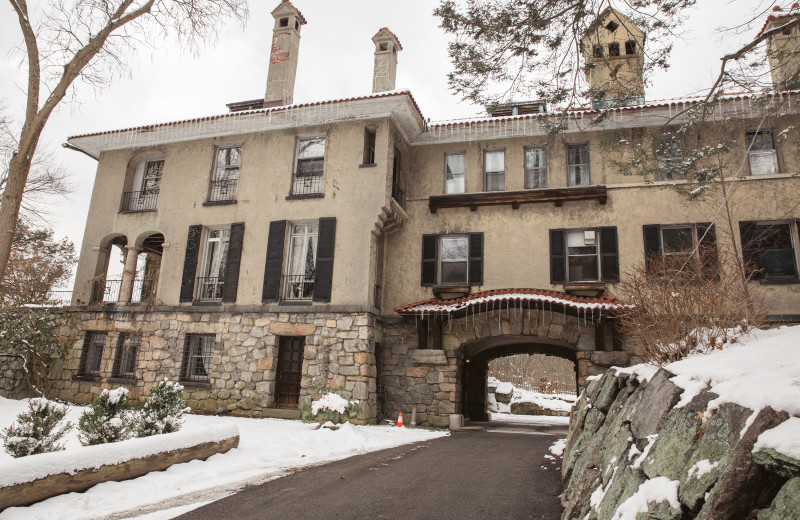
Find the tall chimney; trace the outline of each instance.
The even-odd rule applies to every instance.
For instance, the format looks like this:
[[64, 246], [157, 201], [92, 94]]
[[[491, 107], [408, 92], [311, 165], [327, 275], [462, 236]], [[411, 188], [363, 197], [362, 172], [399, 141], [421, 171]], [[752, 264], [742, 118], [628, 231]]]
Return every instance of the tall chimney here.
[[[767, 53], [773, 85], [777, 89], [795, 89], [800, 83], [800, 37], [800, 31], [796, 26], [771, 35], [767, 40]], [[765, 32], [779, 27], [795, 20], [800, 16], [800, 6], [796, 2], [787, 13], [778, 6], [773, 7], [773, 12], [769, 15], [765, 24], [757, 38]]]
[[396, 36], [387, 28], [383, 27], [371, 38], [375, 44], [373, 85], [372, 90], [373, 93], [395, 90], [396, 75], [398, 52], [403, 49]]
[[293, 100], [293, 94], [297, 67], [301, 26], [307, 23], [302, 14], [287, 0], [283, 0], [271, 13], [275, 20], [270, 58], [266, 92], [264, 100], [264, 107], [270, 107], [291, 104]]

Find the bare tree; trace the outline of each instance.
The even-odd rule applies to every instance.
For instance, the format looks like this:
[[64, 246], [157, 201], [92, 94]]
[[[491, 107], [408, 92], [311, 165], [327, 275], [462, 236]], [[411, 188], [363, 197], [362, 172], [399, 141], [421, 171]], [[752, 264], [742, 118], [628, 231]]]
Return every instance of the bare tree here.
[[11, 250], [13, 236], [24, 194], [35, 161], [40, 137], [53, 111], [71, 91], [74, 83], [79, 80], [97, 88], [106, 86], [117, 72], [123, 69], [126, 58], [136, 47], [156, 45], [172, 36], [182, 45], [192, 49], [214, 38], [219, 23], [228, 17], [243, 21], [248, 17], [246, 0], [112, 0], [101, 2], [90, 0], [50, 0], [34, 20], [26, 0], [8, 0], [17, 18], [24, 43], [21, 50], [28, 70], [26, 90], [27, 100], [20, 130], [10, 157], [0, 206], [0, 281], [5, 272]]

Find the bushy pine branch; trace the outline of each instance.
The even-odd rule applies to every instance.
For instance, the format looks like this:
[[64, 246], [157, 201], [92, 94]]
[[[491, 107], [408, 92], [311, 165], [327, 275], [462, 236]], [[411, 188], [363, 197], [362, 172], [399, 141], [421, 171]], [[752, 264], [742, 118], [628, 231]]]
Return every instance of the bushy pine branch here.
[[176, 382], [171, 382], [166, 378], [152, 388], [148, 397], [139, 413], [136, 428], [136, 437], [142, 437], [179, 431], [182, 425], [184, 413], [188, 413], [190, 409], [186, 405], [183, 395], [183, 386]]
[[132, 436], [135, 426], [135, 415], [131, 409], [127, 396], [128, 392], [127, 388], [118, 388], [111, 391], [104, 389], [88, 410], [84, 411], [79, 420], [78, 429], [80, 442], [85, 446], [116, 442], [128, 439]]
[[1, 431], [0, 437], [3, 439], [5, 450], [14, 457], [21, 457], [36, 454], [63, 450], [64, 446], [59, 442], [72, 427], [70, 422], [61, 424], [68, 411], [67, 407], [43, 398], [29, 399], [29, 406], [28, 411], [20, 413], [14, 423]]

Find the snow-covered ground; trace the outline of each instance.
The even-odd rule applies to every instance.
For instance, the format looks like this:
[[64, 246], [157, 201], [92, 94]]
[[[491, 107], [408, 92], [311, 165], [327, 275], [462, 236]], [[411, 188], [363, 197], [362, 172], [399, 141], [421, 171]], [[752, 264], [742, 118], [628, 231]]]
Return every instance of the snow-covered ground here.
[[554, 416], [532, 415], [518, 415], [506, 413], [489, 412], [490, 421], [499, 421], [536, 426], [561, 426], [568, 427], [570, 418], [567, 416]]
[[[246, 485], [276, 478], [300, 467], [318, 464], [404, 444], [445, 436], [448, 432], [381, 426], [355, 426], [347, 424], [336, 431], [325, 429], [315, 430], [316, 425], [295, 421], [275, 419], [257, 419], [188, 415], [182, 431], [201, 431], [215, 425], [235, 425], [241, 434], [239, 447], [224, 454], [217, 454], [206, 460], [175, 465], [163, 472], [154, 472], [139, 478], [122, 482], [109, 482], [97, 485], [84, 493], [72, 493], [52, 498], [25, 508], [10, 508], [0, 513], [0, 520], [43, 519], [62, 518], [74, 520], [99, 518], [112, 515], [117, 519], [145, 515], [148, 520], [172, 518], [189, 510], [232, 493]], [[27, 409], [27, 402], [0, 398], [0, 429], [10, 425], [18, 413]], [[67, 436], [66, 450], [82, 450], [74, 428]], [[76, 425], [83, 408], [72, 406], [67, 418]], [[4, 473], [12, 457], [3, 451], [0, 455], [0, 473]]]
[[[558, 393], [550, 394], [533, 391], [520, 388], [513, 386], [512, 383], [499, 381], [499, 380], [491, 376], [487, 379], [489, 387], [496, 387], [495, 392], [488, 393], [488, 410], [491, 412], [510, 414], [511, 410], [511, 404], [527, 402], [535, 404], [545, 409], [565, 412], [569, 412], [577, 397], [576, 395]], [[510, 403], [503, 403], [496, 400], [496, 393], [507, 394], [512, 393], [512, 397]]]

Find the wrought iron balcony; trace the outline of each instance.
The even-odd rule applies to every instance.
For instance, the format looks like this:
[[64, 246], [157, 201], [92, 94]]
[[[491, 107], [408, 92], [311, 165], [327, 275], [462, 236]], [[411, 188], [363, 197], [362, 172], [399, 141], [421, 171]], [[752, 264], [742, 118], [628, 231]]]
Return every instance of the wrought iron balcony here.
[[196, 287], [197, 288], [196, 297], [196, 301], [221, 301], [222, 299], [224, 284], [224, 278], [216, 277], [198, 277]]
[[308, 300], [312, 299], [314, 287], [314, 279], [313, 275], [284, 275], [282, 278], [282, 300], [290, 301], [297, 300]]
[[209, 201], [214, 202], [218, 202], [233, 201], [237, 200], [238, 183], [238, 179], [226, 179], [222, 180], [211, 181]]
[[157, 203], [159, 192], [159, 188], [153, 188], [141, 191], [123, 192], [122, 211], [125, 212], [141, 212], [156, 211]]
[[399, 204], [401, 208], [405, 209], [406, 200], [405, 195], [403, 191], [397, 183], [393, 183], [392, 188], [392, 198]]
[[305, 195], [322, 194], [322, 173], [316, 173], [312, 174], [294, 174], [293, 179], [292, 190], [291, 195]]
[[118, 302], [122, 280], [118, 279], [102, 280], [102, 279], [95, 282], [91, 300], [94, 303], [114, 303]]

